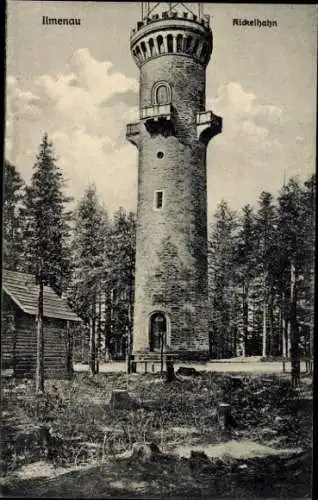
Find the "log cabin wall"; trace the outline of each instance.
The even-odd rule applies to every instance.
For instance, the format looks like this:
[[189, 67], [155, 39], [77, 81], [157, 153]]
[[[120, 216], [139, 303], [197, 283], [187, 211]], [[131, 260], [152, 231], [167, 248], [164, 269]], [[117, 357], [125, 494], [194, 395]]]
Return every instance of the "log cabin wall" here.
[[[3, 368], [13, 367], [15, 377], [34, 377], [36, 368], [36, 318], [21, 311], [5, 293], [3, 295], [1, 322], [1, 340], [2, 362]], [[68, 332], [66, 320], [55, 318], [44, 318], [43, 326], [44, 330], [44, 370], [45, 378], [65, 378], [68, 376], [67, 363], [68, 346], [67, 341]]]
[[1, 365], [3, 369], [10, 368], [13, 362], [13, 354], [15, 350], [15, 320], [16, 308], [12, 301], [3, 293], [2, 299], [1, 316], [1, 354], [2, 352], [1, 361]]
[[[45, 378], [67, 378], [67, 335], [66, 320], [51, 318], [44, 318], [43, 326], [44, 330], [44, 374]], [[36, 368], [36, 340], [37, 336], [36, 327], [36, 320], [34, 316], [27, 315], [23, 312], [19, 311], [16, 317], [16, 339], [15, 366], [14, 375], [17, 377], [34, 377]]]

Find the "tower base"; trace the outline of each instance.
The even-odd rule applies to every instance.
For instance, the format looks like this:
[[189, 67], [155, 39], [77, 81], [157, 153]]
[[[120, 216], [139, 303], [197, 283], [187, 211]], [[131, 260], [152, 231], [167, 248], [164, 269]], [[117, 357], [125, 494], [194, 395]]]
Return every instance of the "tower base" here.
[[[167, 351], [163, 353], [164, 363], [167, 360], [171, 360], [175, 362], [180, 362], [184, 361], [189, 362], [205, 362], [210, 359], [210, 355], [209, 351], [204, 351], [178, 350], [176, 351]], [[141, 351], [133, 352], [131, 359], [136, 362], [143, 361], [152, 360], [155, 362], [160, 362], [162, 354], [159, 352]]]

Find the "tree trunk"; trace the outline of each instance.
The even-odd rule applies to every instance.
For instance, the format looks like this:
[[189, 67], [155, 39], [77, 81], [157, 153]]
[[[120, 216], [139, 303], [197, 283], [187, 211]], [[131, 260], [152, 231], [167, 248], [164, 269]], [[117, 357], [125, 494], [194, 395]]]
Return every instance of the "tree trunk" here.
[[290, 270], [291, 271], [290, 280], [290, 319], [291, 341], [291, 375], [292, 385], [295, 387], [299, 386], [300, 380], [300, 361], [299, 344], [299, 340], [297, 320], [297, 301], [296, 278], [296, 271], [295, 266], [292, 262]]
[[276, 338], [274, 338], [274, 315], [273, 308], [274, 310], [273, 303], [273, 291], [272, 286], [270, 290], [269, 303], [269, 310], [268, 314], [269, 318], [269, 326], [268, 339], [268, 343], [267, 352], [269, 356], [271, 355], [275, 355], [277, 352], [277, 335], [275, 336]]
[[281, 309], [281, 314], [282, 334], [282, 356], [285, 360], [288, 354], [287, 347], [287, 325], [285, 311], [285, 295], [283, 292], [282, 296]]
[[90, 366], [91, 374], [95, 376], [96, 370], [96, 342], [95, 333], [96, 335], [95, 326], [95, 319], [91, 318], [90, 319], [89, 327], [90, 331]]
[[82, 329], [81, 342], [81, 360], [83, 363], [85, 354], [84, 348], [85, 344], [85, 337], [86, 337], [84, 329]]
[[130, 282], [128, 294], [128, 315], [127, 313], [128, 318], [127, 339], [127, 349], [126, 356], [127, 374], [131, 373], [131, 366], [132, 344], [132, 282]]
[[309, 364], [309, 370], [308, 370], [310, 375], [312, 374], [313, 366], [312, 367], [313, 359], [314, 341], [314, 326], [311, 321], [310, 327], [310, 331], [309, 348], [309, 355], [310, 359]]
[[110, 343], [112, 330], [111, 325], [112, 315], [111, 311], [112, 305], [112, 299], [111, 290], [105, 292], [105, 361], [110, 361], [111, 357], [110, 356]]
[[244, 283], [243, 288], [243, 345], [244, 357], [246, 356], [247, 352], [247, 347], [248, 327], [248, 287]]
[[96, 302], [97, 308], [97, 315], [96, 313], [97, 321], [97, 332], [96, 351], [96, 367], [95, 371], [97, 375], [99, 372], [100, 355], [101, 349], [101, 295], [99, 292], [97, 296], [98, 298]]
[[36, 393], [44, 392], [44, 345], [43, 322], [43, 300], [44, 286], [42, 277], [41, 276], [39, 284], [38, 310], [37, 319], [37, 343], [36, 366]]
[[234, 357], [236, 357], [237, 353], [237, 326], [234, 326], [233, 329], [233, 345]]
[[262, 357], [265, 358], [266, 358], [267, 352], [267, 306], [266, 299], [264, 299], [263, 304], [263, 326], [262, 345]]

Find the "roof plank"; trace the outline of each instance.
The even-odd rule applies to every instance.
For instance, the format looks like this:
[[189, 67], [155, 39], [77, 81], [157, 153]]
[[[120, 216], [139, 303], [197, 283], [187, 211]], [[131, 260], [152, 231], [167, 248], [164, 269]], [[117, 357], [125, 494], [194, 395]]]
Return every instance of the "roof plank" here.
[[[39, 288], [35, 281], [35, 276], [29, 274], [7, 270], [3, 270], [2, 281], [2, 285], [3, 289], [17, 305], [17, 306], [27, 314], [33, 315], [37, 315], [38, 303]], [[69, 320], [70, 321], [82, 321], [78, 315], [72, 311], [65, 299], [59, 297], [50, 286], [44, 286], [43, 299], [43, 311], [44, 317]]]

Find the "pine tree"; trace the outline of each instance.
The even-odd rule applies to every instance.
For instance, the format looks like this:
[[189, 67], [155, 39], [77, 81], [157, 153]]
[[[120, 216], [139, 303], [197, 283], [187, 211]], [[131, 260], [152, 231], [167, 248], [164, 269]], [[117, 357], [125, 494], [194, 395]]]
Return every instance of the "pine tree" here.
[[111, 240], [110, 267], [109, 283], [112, 288], [112, 304], [113, 316], [112, 331], [113, 340], [121, 344], [125, 351], [127, 362], [127, 370], [130, 371], [130, 358], [132, 347], [133, 312], [134, 294], [135, 264], [135, 250], [136, 224], [135, 215], [131, 212], [127, 213], [121, 206], [114, 214], [112, 231], [110, 236]]
[[24, 255], [27, 265], [27, 270], [36, 276], [36, 281], [39, 286], [39, 294], [37, 324], [37, 352], [36, 385], [37, 391], [44, 391], [44, 347], [43, 324], [43, 285], [51, 285], [57, 293], [61, 294], [69, 273], [69, 259], [67, 241], [69, 228], [67, 223], [69, 216], [65, 209], [66, 203], [71, 200], [63, 193], [64, 183], [62, 172], [56, 163], [52, 144], [45, 133], [42, 140], [33, 170], [31, 183], [26, 189], [22, 211], [25, 220], [24, 241]]
[[313, 343], [314, 327], [314, 296], [315, 274], [315, 221], [316, 217], [315, 210], [316, 188], [316, 176], [312, 175], [304, 184], [302, 191], [302, 214], [304, 233], [304, 239], [301, 278], [299, 284], [299, 297], [298, 320], [301, 331], [301, 341], [303, 345], [304, 353], [307, 359], [307, 367], [308, 371], [312, 372]]
[[[262, 278], [263, 286], [262, 300], [263, 304], [263, 321], [262, 344], [262, 356], [266, 357], [270, 352], [268, 343], [273, 341], [273, 335], [274, 327], [273, 322], [274, 316], [273, 312], [274, 302], [274, 280], [271, 273], [275, 256], [277, 250], [276, 245], [276, 211], [273, 202], [273, 196], [268, 192], [263, 191], [259, 198], [259, 207], [256, 216], [256, 230], [258, 243], [257, 256], [257, 261], [259, 272]], [[268, 325], [270, 333], [268, 336]]]
[[9, 269], [18, 271], [23, 269], [23, 262], [21, 252], [22, 234], [23, 228], [22, 223], [22, 219], [20, 215], [20, 204], [23, 197], [24, 182], [21, 177], [15, 166], [6, 160], [5, 159], [4, 166], [3, 206], [3, 267]]
[[303, 263], [306, 228], [304, 221], [303, 198], [302, 190], [297, 179], [291, 178], [281, 191], [278, 200], [279, 203], [278, 216], [279, 249], [281, 257], [281, 269], [282, 279], [287, 285], [285, 292], [288, 301], [287, 316], [287, 320], [290, 332], [290, 353], [292, 368], [292, 381], [294, 385], [298, 385], [300, 376], [299, 325], [298, 321], [299, 305], [299, 280], [302, 273]]
[[66, 205], [72, 199], [64, 194], [65, 183], [61, 169], [57, 165], [52, 143], [48, 139], [48, 135], [44, 134], [33, 170], [31, 185], [27, 186], [24, 199], [24, 205], [22, 211], [25, 221], [24, 239], [25, 237], [24, 254], [28, 271], [33, 274], [45, 284], [50, 285], [61, 296], [69, 275], [69, 248], [68, 244], [70, 212], [66, 211]]
[[238, 341], [237, 315], [238, 313], [238, 297], [236, 289], [234, 261], [235, 242], [237, 229], [238, 226], [236, 213], [231, 210], [226, 202], [222, 201], [218, 206], [210, 230], [208, 253], [209, 295], [210, 308], [212, 313], [211, 322], [211, 328], [210, 351], [215, 353], [219, 357], [225, 357], [236, 354]]
[[257, 275], [256, 269], [258, 241], [254, 211], [250, 205], [245, 205], [242, 210], [242, 214], [240, 222], [240, 228], [236, 242], [235, 249], [235, 255], [234, 259], [236, 271], [237, 283], [240, 290], [242, 309], [242, 339], [243, 355], [247, 355], [250, 348], [252, 339], [249, 334], [250, 328], [250, 297], [253, 281]]
[[92, 374], [97, 373], [99, 368], [98, 357], [101, 342], [100, 305], [105, 296], [105, 292], [108, 269], [107, 250], [109, 231], [109, 222], [107, 212], [98, 197], [95, 185], [89, 185], [75, 212], [75, 222], [74, 235], [72, 243], [73, 251], [72, 250], [73, 270], [71, 284], [69, 291], [69, 298], [75, 310], [89, 327], [90, 335], [90, 367]]

